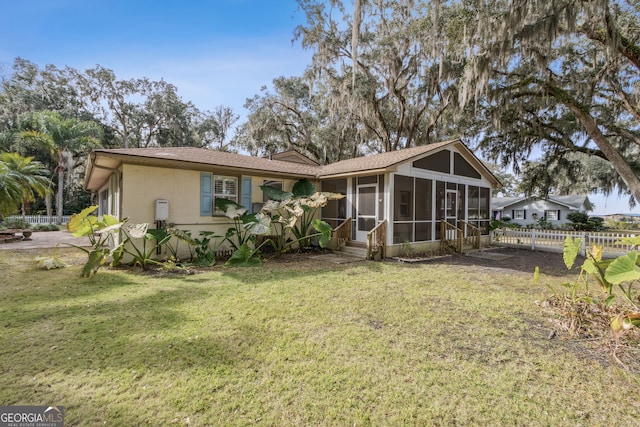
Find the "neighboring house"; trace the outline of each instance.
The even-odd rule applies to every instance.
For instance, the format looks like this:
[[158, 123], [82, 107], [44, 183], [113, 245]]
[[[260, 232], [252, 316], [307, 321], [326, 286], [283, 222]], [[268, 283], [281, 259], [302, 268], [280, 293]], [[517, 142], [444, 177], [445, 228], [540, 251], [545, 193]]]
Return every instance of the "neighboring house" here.
[[314, 182], [319, 190], [345, 194], [345, 199], [330, 202], [322, 211], [322, 218], [335, 227], [347, 220], [352, 224], [352, 240], [365, 243], [368, 232], [385, 220], [387, 225], [385, 240], [388, 255], [393, 255], [405, 243], [438, 243], [440, 238], [440, 221], [445, 220], [455, 225], [460, 221], [467, 221], [481, 229], [486, 242], [489, 236], [491, 189], [500, 185], [499, 181], [460, 140], [452, 140], [408, 149], [346, 160], [322, 166], [295, 152], [280, 153], [269, 159], [196, 148], [180, 147], [136, 149], [97, 149], [91, 155], [86, 169], [85, 188], [96, 194], [100, 214], [110, 214], [120, 218], [129, 218], [130, 223], [154, 223], [157, 219], [165, 221], [159, 224], [192, 231], [194, 236], [205, 229], [223, 236], [231, 222], [213, 207], [215, 198], [227, 198], [235, 201], [254, 212], [260, 209], [265, 201], [260, 186], [266, 184], [289, 191], [297, 180], [306, 178]]
[[531, 197], [502, 197], [492, 198], [493, 218], [498, 219], [510, 218], [510, 222], [524, 226], [538, 223], [543, 218], [550, 222], [552, 225], [557, 226], [568, 223], [567, 215], [572, 212], [588, 212], [594, 209], [586, 195], [569, 195], [567, 196], [548, 196], [547, 199], [533, 196]]

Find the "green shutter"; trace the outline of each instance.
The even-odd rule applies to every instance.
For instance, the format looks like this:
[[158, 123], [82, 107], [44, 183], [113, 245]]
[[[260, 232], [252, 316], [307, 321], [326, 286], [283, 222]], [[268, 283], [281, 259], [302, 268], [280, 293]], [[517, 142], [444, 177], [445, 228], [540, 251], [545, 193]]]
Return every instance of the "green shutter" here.
[[213, 204], [212, 181], [212, 175], [203, 173], [200, 178], [200, 216], [211, 216], [213, 213]]

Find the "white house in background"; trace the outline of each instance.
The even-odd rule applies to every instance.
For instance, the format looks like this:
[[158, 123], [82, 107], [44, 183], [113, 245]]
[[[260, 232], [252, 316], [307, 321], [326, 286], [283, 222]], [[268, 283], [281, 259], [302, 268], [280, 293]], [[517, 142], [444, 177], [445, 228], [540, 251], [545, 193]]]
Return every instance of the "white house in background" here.
[[555, 226], [571, 222], [567, 219], [567, 215], [572, 212], [588, 212], [594, 209], [587, 195], [569, 195], [567, 196], [549, 196], [546, 198], [534, 197], [500, 197], [492, 198], [492, 210], [494, 219], [503, 219], [506, 217], [511, 218], [510, 222], [524, 226], [537, 223], [542, 217]]

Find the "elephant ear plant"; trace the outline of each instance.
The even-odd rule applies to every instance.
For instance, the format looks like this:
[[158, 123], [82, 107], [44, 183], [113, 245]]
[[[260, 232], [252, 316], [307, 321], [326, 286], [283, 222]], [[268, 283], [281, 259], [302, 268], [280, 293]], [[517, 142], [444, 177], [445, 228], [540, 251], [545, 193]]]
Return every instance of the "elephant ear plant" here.
[[[326, 205], [328, 201], [341, 199], [345, 196], [337, 193], [317, 192], [315, 185], [307, 179], [301, 179], [294, 184], [292, 191], [288, 192], [268, 186], [261, 186], [262, 191], [270, 199], [261, 210], [270, 217], [273, 224], [277, 224], [279, 229], [278, 241], [273, 243], [277, 253], [287, 252], [296, 243], [301, 250], [309, 247], [314, 237], [318, 238], [318, 244], [323, 248], [328, 245], [332, 232], [331, 226], [317, 217], [318, 210]], [[286, 234], [289, 230], [296, 239], [286, 240]]]
[[[585, 251], [586, 258], [583, 262], [578, 280], [562, 284], [568, 291], [565, 298], [571, 303], [568, 311], [573, 316], [579, 317], [572, 324], [579, 323], [581, 307], [594, 307], [594, 312], [604, 316], [609, 316], [609, 324], [614, 335], [617, 339], [628, 330], [640, 327], [640, 295], [636, 286], [640, 280], [640, 236], [634, 236], [617, 241], [615, 245], [627, 245], [633, 249], [614, 259], [606, 259], [602, 257], [603, 251], [601, 246], [595, 245], [589, 250]], [[567, 236], [564, 244], [563, 259], [568, 269], [572, 268], [578, 255], [582, 249], [583, 239]], [[588, 288], [589, 279], [595, 280], [601, 291], [600, 295], [593, 295]], [[614, 291], [616, 286], [626, 299], [615, 308], [613, 304], [616, 297]], [[552, 289], [555, 299], [565, 296]], [[534, 278], [539, 280], [539, 270], [537, 266]]]
[[117, 265], [121, 259], [123, 252], [123, 242], [116, 244], [115, 234], [121, 229], [126, 220], [120, 221], [116, 218], [110, 215], [104, 215], [100, 219], [92, 213], [99, 207], [96, 205], [84, 209], [79, 213], [73, 215], [67, 225], [67, 229], [76, 237], [87, 237], [92, 245], [88, 248], [72, 244], [67, 244], [83, 251], [88, 254], [88, 259], [81, 272], [81, 277], [90, 277], [95, 274], [100, 267], [110, 260], [110, 265]]
[[215, 199], [216, 208], [224, 212], [226, 217], [233, 220], [234, 226], [229, 228], [226, 233], [225, 240], [234, 248], [234, 253], [225, 265], [248, 266], [260, 264], [260, 260], [257, 256], [260, 249], [267, 241], [266, 241], [256, 247], [256, 235], [262, 235], [269, 234], [271, 230], [271, 226], [270, 219], [265, 215], [261, 213], [249, 214], [247, 210], [237, 203], [233, 201], [225, 199]]

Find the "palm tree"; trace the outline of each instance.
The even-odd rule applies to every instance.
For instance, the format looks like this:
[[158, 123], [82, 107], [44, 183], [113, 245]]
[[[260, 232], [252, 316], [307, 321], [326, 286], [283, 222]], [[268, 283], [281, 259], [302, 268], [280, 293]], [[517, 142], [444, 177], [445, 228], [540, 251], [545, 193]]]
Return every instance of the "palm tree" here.
[[45, 196], [50, 188], [49, 172], [47, 168], [39, 162], [33, 161], [33, 157], [24, 157], [16, 153], [2, 153], [0, 156], [0, 214], [5, 215], [13, 213], [21, 206], [23, 216], [26, 212], [26, 204], [34, 200], [36, 195]]
[[28, 147], [41, 149], [47, 153], [56, 165], [55, 170], [57, 177], [56, 204], [56, 222], [61, 225], [63, 212], [64, 177], [66, 172], [69, 181], [73, 169], [75, 165], [74, 156], [87, 154], [92, 148], [98, 147], [102, 138], [102, 129], [97, 123], [89, 121], [80, 121], [76, 119], [63, 119], [58, 113], [50, 111], [43, 112], [31, 113], [22, 116], [19, 125], [20, 130], [17, 134], [14, 146], [19, 149]]

